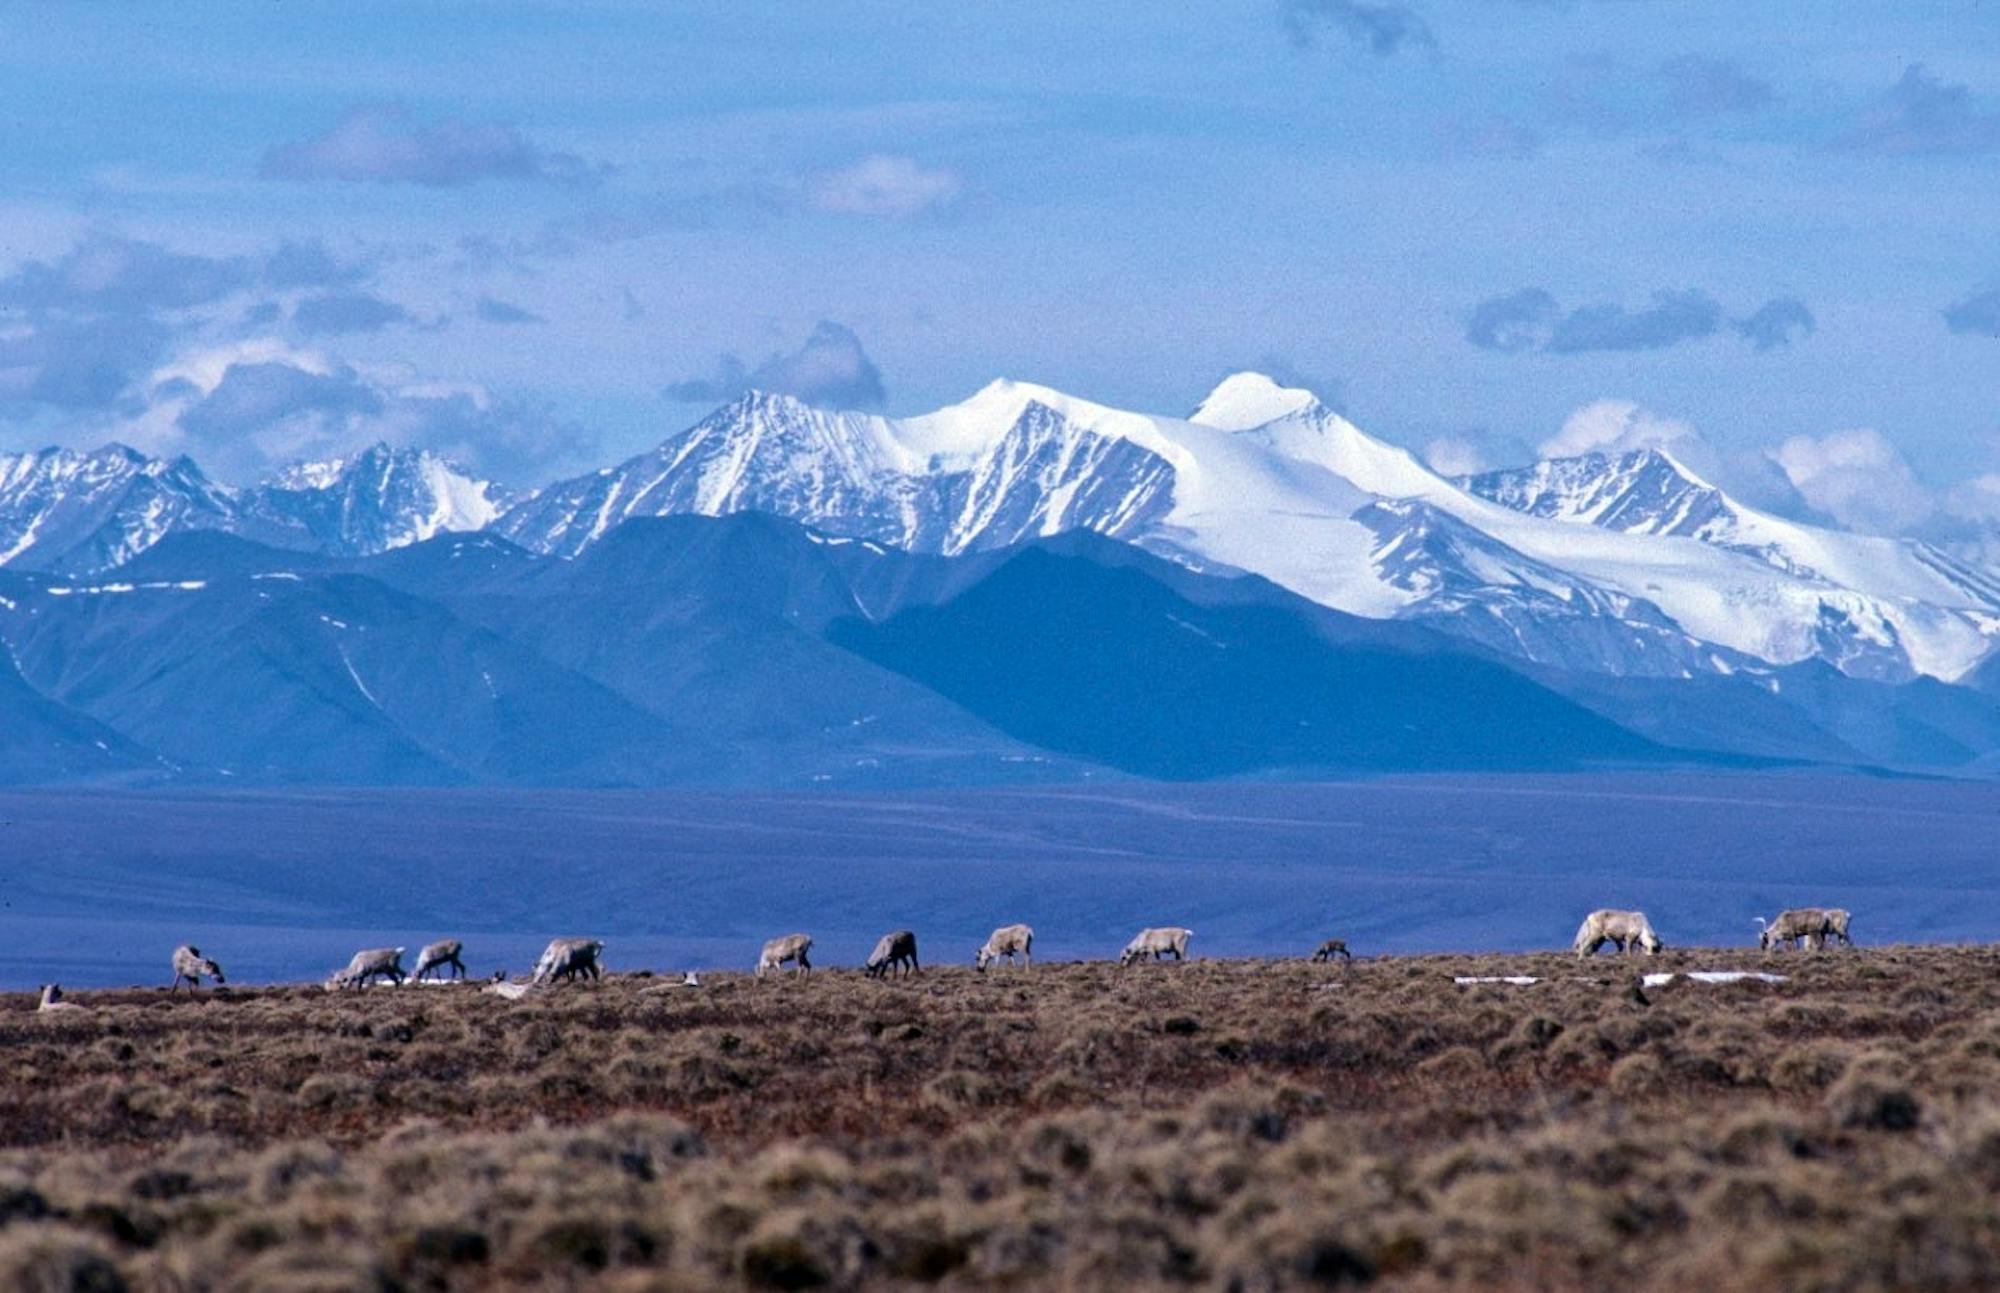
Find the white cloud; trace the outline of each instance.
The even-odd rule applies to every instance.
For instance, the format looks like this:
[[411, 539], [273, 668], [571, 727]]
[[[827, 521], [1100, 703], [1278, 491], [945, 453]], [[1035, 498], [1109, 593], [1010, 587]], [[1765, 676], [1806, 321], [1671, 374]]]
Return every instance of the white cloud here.
[[733, 355], [720, 355], [714, 372], [671, 383], [662, 393], [667, 399], [684, 403], [720, 403], [732, 400], [752, 389], [791, 395], [820, 407], [843, 409], [880, 408], [888, 399], [879, 372], [853, 331], [833, 321], [821, 321], [800, 350], [772, 355], [752, 371]]
[[1719, 445], [1702, 434], [1690, 421], [1651, 410], [1625, 399], [1601, 399], [1574, 410], [1557, 433], [1540, 446], [1540, 457], [1575, 456], [1594, 452], [1617, 455], [1647, 448], [1666, 450], [1693, 477], [1723, 489], [1741, 504], [1804, 520], [1826, 521], [1794, 486], [1767, 450]]
[[1569, 415], [1559, 432], [1539, 446], [1543, 457], [1570, 457], [1592, 452], [1619, 453], [1647, 447], [1663, 447], [1699, 438], [1693, 424], [1668, 416], [1657, 414], [1627, 400], [1601, 399], [1579, 408]]
[[1986, 473], [1958, 485], [1947, 492], [1945, 501], [1946, 509], [1957, 515], [1987, 521], [2000, 522], [2000, 474]]
[[1860, 428], [1836, 431], [1820, 437], [1798, 435], [1785, 440], [1771, 455], [1807, 503], [1851, 528], [1870, 533], [1897, 534], [1930, 517], [1937, 505], [1930, 491], [1916, 479], [1901, 451], [1874, 429]]
[[496, 395], [481, 384], [423, 375], [402, 364], [355, 365], [318, 351], [293, 347], [273, 338], [251, 338], [191, 349], [151, 372], [140, 403], [98, 430], [152, 454], [189, 453], [221, 479], [244, 484], [296, 459], [348, 453], [378, 441], [436, 449], [457, 460], [512, 480], [538, 473], [553, 464], [575, 469], [593, 448], [579, 431], [537, 405]]
[[910, 157], [878, 154], [867, 157], [849, 167], [817, 176], [808, 187], [808, 204], [819, 210], [843, 214], [908, 219], [947, 207], [960, 197], [964, 186], [959, 174], [947, 168], [927, 168]]
[[188, 351], [153, 372], [148, 385], [155, 388], [178, 381], [187, 382], [203, 394], [214, 391], [231, 365], [279, 362], [319, 375], [326, 375], [333, 370], [324, 354], [290, 346], [275, 337], [254, 337]]
[[1420, 451], [1426, 463], [1434, 470], [1446, 476], [1474, 475], [1489, 470], [1494, 466], [1482, 445], [1468, 438], [1452, 436], [1444, 436], [1429, 440]]

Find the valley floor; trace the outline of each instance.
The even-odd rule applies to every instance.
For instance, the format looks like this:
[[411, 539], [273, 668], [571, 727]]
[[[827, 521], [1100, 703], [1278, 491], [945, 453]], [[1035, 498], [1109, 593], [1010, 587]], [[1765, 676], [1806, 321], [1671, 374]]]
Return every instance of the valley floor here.
[[[2000, 947], [1881, 947], [1811, 956], [1686, 949], [1646, 961], [1540, 955], [1386, 957], [1326, 968], [1295, 960], [1052, 964], [980, 975], [956, 965], [892, 983], [824, 970], [807, 982], [711, 973], [699, 988], [634, 974], [509, 1002], [467, 986], [328, 995], [306, 988], [79, 992], [80, 1011], [38, 1016], [25, 996], [0, 999], [0, 1287], [109, 1289], [608, 1288], [1287, 1288], [1372, 1283], [1389, 1289], [1962, 1289], [2000, 1286]], [[1773, 969], [1787, 982], [1638, 986], [1638, 969]], [[1533, 985], [1456, 985], [1454, 975], [1539, 975]]]
[[473, 972], [524, 971], [552, 935], [602, 937], [613, 969], [750, 968], [766, 937], [807, 929], [826, 965], [858, 965], [885, 929], [916, 929], [927, 960], [964, 964], [995, 925], [1026, 921], [1049, 959], [1109, 958], [1143, 925], [1190, 926], [1199, 956], [1291, 955], [1338, 934], [1360, 954], [1567, 947], [1583, 914], [1603, 906], [1645, 909], [1669, 945], [1751, 945], [1757, 917], [1802, 904], [1849, 908], [1862, 943], [2000, 940], [2000, 875], [1992, 863], [2000, 784], [1813, 774], [1637, 773], [1386, 777], [1331, 783], [1108, 783], [947, 791], [779, 792], [331, 789], [121, 792], [0, 790], [0, 988], [167, 983], [170, 949], [187, 940], [221, 961], [234, 983], [317, 982], [359, 948], [463, 938]]

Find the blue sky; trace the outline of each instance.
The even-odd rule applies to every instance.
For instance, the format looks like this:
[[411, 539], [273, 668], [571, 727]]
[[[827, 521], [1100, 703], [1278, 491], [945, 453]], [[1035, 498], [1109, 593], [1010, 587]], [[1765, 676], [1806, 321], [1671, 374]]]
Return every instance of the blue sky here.
[[1201, 5], [483, 3], [8, 7], [0, 23], [0, 448], [123, 438], [152, 451], [189, 451], [228, 479], [375, 438], [436, 445], [524, 485], [650, 446], [749, 380], [898, 413], [939, 406], [1005, 374], [1125, 406], [1184, 413], [1223, 372], [1258, 365], [1310, 383], [1366, 428], [1457, 469], [1519, 461], [1542, 451], [1662, 441], [1756, 501], [1887, 531], [2000, 515], [2000, 14], [1978, 3], [1803, 5], [1646, 0], [1259, 0]]

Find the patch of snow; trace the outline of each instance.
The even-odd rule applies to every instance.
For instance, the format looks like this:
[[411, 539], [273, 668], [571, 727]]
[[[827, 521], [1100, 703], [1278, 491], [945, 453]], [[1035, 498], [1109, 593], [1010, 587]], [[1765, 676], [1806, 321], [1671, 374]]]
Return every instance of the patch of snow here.
[[357, 689], [368, 701], [372, 705], [380, 709], [380, 703], [363, 681], [344, 648], [339, 649], [340, 657], [350, 677]]
[[1678, 978], [1685, 978], [1699, 983], [1722, 984], [1749, 981], [1772, 983], [1788, 982], [1787, 976], [1764, 972], [1730, 971], [1690, 971], [1678, 973], [1668, 972], [1642, 975], [1642, 985], [1648, 987], [1662, 986]]
[[0, 565], [4, 565], [27, 550], [35, 544], [39, 530], [48, 513], [44, 511], [34, 516], [14, 544], [0, 554]]

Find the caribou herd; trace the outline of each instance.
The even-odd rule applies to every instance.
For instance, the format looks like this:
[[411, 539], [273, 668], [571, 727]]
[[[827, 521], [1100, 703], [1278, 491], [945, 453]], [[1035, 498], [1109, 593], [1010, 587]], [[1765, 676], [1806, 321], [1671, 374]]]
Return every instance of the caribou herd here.
[[[467, 977], [462, 941], [448, 937], [422, 947], [413, 971], [403, 969], [404, 946], [363, 949], [323, 982], [328, 991], [358, 990], [382, 979], [396, 985], [430, 981], [433, 974], [453, 982]], [[510, 981], [503, 970], [487, 983], [486, 990], [511, 999], [561, 983], [602, 978], [603, 939], [559, 936], [547, 945], [526, 982]], [[1783, 909], [1774, 918], [1755, 917], [1760, 951], [1822, 951], [1831, 941], [1853, 948], [1848, 910], [1826, 906]], [[1587, 958], [1608, 945], [1620, 953], [1656, 954], [1666, 946], [1643, 911], [1605, 908], [1590, 912], [1578, 929], [1571, 947], [1578, 958]], [[920, 975], [916, 934], [907, 928], [882, 935], [862, 965], [866, 976], [877, 980]], [[1127, 943], [1117, 959], [1120, 967], [1164, 959], [1187, 960], [1193, 931], [1180, 925], [1143, 928]], [[1019, 923], [997, 927], [973, 956], [973, 967], [982, 972], [1004, 958], [1011, 967], [1032, 967], [1033, 928]], [[766, 941], [755, 966], [755, 978], [782, 972], [788, 965], [799, 980], [811, 977], [813, 938], [802, 931]], [[227, 982], [220, 964], [189, 943], [172, 950], [170, 995], [185, 985], [193, 995], [205, 979], [219, 985]], [[38, 1010], [48, 1013], [74, 1012], [85, 1008], [64, 999], [59, 984], [43, 986]], [[1308, 958], [1315, 963], [1353, 960], [1345, 939], [1328, 938]], [[700, 987], [697, 977], [690, 972], [678, 987]]]

